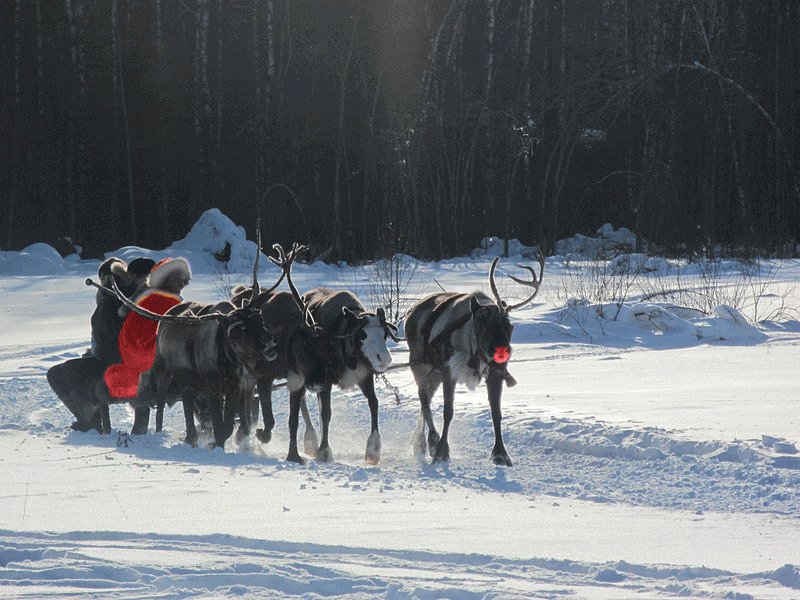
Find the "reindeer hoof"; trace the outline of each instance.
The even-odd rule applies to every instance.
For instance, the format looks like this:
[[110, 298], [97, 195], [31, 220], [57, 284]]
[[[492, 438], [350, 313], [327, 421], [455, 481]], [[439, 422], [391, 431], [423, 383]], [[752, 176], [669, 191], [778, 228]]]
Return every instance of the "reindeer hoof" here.
[[197, 447], [197, 438], [188, 436], [184, 439], [184, 442], [194, 448]]
[[330, 462], [334, 462], [334, 457], [332, 451], [329, 446], [327, 446], [318, 448], [316, 455], [316, 460], [319, 462], [329, 463]]
[[381, 439], [378, 431], [373, 431], [368, 439], [365, 455], [365, 460], [368, 464], [375, 465], [379, 465], [381, 458]]
[[294, 462], [301, 465], [305, 465], [306, 462], [296, 451], [292, 452], [290, 451], [286, 458], [286, 462]]
[[449, 445], [445, 442], [440, 441], [436, 446], [432, 454], [432, 463], [436, 464], [437, 463], [449, 461]]
[[512, 466], [512, 462], [505, 450], [500, 451], [493, 451], [491, 458], [494, 464], [500, 466]]
[[270, 442], [272, 437], [272, 433], [271, 430], [261, 429], [256, 430], [256, 438], [262, 443], [266, 444]]

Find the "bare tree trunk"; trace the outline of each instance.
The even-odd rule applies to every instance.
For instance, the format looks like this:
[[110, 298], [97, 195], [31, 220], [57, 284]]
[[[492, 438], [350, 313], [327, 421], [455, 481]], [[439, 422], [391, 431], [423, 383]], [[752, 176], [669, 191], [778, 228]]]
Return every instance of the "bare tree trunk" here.
[[274, 105], [273, 99], [275, 72], [274, 18], [274, 6], [272, 0], [267, 0], [265, 4], [266, 12], [266, 60], [267, 72], [264, 84], [263, 113], [261, 120], [262, 134], [262, 159], [265, 170], [266, 180], [272, 182], [272, 168], [273, 154], [272, 149], [275, 136], [272, 130], [272, 116]]
[[253, 74], [255, 86], [255, 105], [254, 116], [256, 125], [254, 132], [253, 148], [255, 191], [256, 204], [261, 208], [267, 208], [259, 206], [262, 199], [261, 189], [263, 178], [263, 170], [261, 146], [264, 137], [262, 107], [261, 69], [260, 46], [260, 30], [258, 18], [258, 2], [253, 2], [252, 7], [251, 18], [253, 53]]
[[[532, 75], [530, 67], [533, 44], [535, 0], [528, 0], [525, 16], [526, 23], [523, 46], [523, 92], [522, 105], [526, 122], [522, 126], [528, 128], [533, 127], [531, 97], [531, 85]], [[530, 165], [533, 148], [533, 140], [529, 140], [531, 146], [523, 149], [523, 199], [526, 210], [521, 214], [532, 214], [531, 197], [531, 180]]]
[[267, 78], [265, 84], [265, 114], [269, 122], [270, 114], [273, 100], [272, 99], [275, 74], [275, 55], [274, 32], [274, 7], [273, 0], [266, 0], [267, 37], [266, 41], [267, 51]]
[[[8, 179], [7, 183], [8, 195], [0, 198], [0, 213], [5, 226], [4, 239], [4, 247], [12, 247], [13, 233], [16, 229], [16, 198], [18, 193], [21, 171], [20, 130], [21, 86], [20, 82], [21, 72], [21, 51], [22, 27], [21, 0], [15, 0], [14, 7], [13, 62], [13, 101], [10, 109], [11, 123], [11, 132], [10, 139], [6, 138], [0, 141], [0, 148], [3, 153], [7, 152], [9, 157], [16, 157], [15, 162], [18, 168], [8, 169], [7, 174]], [[0, 178], [0, 193], [4, 190], [3, 182]], [[2, 177], [4, 170], [0, 168], [0, 177]]]
[[527, 112], [531, 110], [530, 101], [531, 77], [530, 69], [534, 22], [534, 0], [528, 0], [524, 10], [525, 28], [523, 43], [523, 48], [522, 81], [523, 83], [521, 103]]
[[[680, 69], [676, 69], [675, 76], [673, 82], [673, 96], [670, 107], [669, 118], [669, 144], [667, 170], [670, 180], [673, 180], [674, 176], [673, 170], [676, 163], [676, 150], [678, 134], [678, 104], [680, 96]], [[678, 47], [677, 64], [681, 64], [683, 60], [687, 14], [687, 10], [684, 6], [681, 10], [681, 17]], [[678, 214], [679, 221], [684, 220], [683, 226], [684, 235], [688, 234], [688, 225], [685, 221], [680, 198], [675, 198], [675, 204]], [[674, 191], [674, 182], [671, 187]]]
[[119, 238], [121, 227], [121, 207], [122, 185], [120, 175], [120, 165], [122, 160], [119, 149], [119, 132], [118, 128], [121, 120], [120, 96], [117, 92], [119, 85], [118, 79], [120, 70], [118, 64], [119, 56], [118, 45], [119, 41], [117, 33], [118, 29], [118, 0], [112, 0], [110, 10], [111, 70], [112, 90], [111, 99], [114, 117], [114, 133], [112, 144], [114, 150], [113, 161], [109, 166], [112, 183], [113, 199], [109, 206], [110, 212], [109, 216], [110, 238], [115, 239]]
[[373, 93], [367, 128], [368, 133], [363, 155], [363, 163], [362, 167], [363, 175], [363, 196], [361, 218], [361, 240], [363, 252], [365, 252], [369, 245], [369, 229], [367, 225], [369, 220], [370, 208], [375, 209], [374, 201], [370, 196], [372, 191], [371, 187], [373, 172], [372, 166], [375, 164], [375, 151], [373, 147], [377, 106], [385, 71], [381, 70], [378, 76]]
[[77, 215], [78, 193], [76, 179], [78, 171], [76, 132], [76, 120], [82, 109], [82, 101], [85, 91], [85, 77], [78, 33], [78, 21], [82, 14], [82, 8], [79, 0], [65, 0], [67, 17], [69, 24], [70, 54], [72, 64], [79, 83], [77, 98], [71, 102], [68, 115], [67, 160], [65, 165], [67, 206], [67, 231], [70, 236], [76, 236], [77, 228]]
[[488, 107], [493, 78], [495, 57], [494, 56], [494, 43], [496, 19], [496, 0], [486, 0], [486, 37], [485, 41], [487, 49], [486, 56], [486, 68], [484, 94], [484, 107]]
[[[717, 80], [718, 85], [722, 99], [723, 110], [725, 111], [725, 120], [731, 152], [731, 157], [734, 167], [734, 184], [738, 200], [739, 216], [749, 233], [752, 234], [752, 223], [745, 218], [747, 213], [747, 203], [742, 182], [741, 170], [737, 145], [737, 141], [733, 133], [732, 110], [728, 94], [721, 81]], [[712, 49], [705, 26], [694, 2], [693, 7], [706, 52], [713, 70], [718, 73], [719, 71], [715, 55]]]
[[207, 134], [210, 121], [210, 93], [208, 75], [208, 42], [209, 20], [208, 0], [198, 0], [195, 12], [195, 32], [193, 64], [193, 84], [194, 100], [193, 104], [194, 132], [198, 154], [196, 162], [196, 193], [193, 200], [196, 211], [205, 206], [206, 201], [209, 154], [209, 142]]
[[122, 62], [121, 43], [119, 38], [118, 25], [116, 18], [117, 0], [112, 1], [112, 14], [114, 14], [114, 27], [112, 31], [112, 36], [116, 53], [116, 66], [118, 70], [118, 79], [124, 138], [125, 138], [125, 160], [127, 176], [127, 186], [129, 217], [129, 233], [134, 244], [138, 241], [137, 228], [137, 213], [134, 192], [134, 184], [133, 177], [129, 123], [127, 111], [127, 100], [124, 79], [124, 71]]
[[224, 85], [225, 77], [223, 65], [225, 30], [225, 9], [223, 0], [217, 0], [217, 38], [216, 91], [214, 99], [213, 127], [214, 151], [214, 172], [218, 194], [222, 194], [224, 190], [223, 179], [221, 171], [221, 158], [223, 154], [222, 141], [225, 89]]
[[358, 25], [359, 16], [358, 11], [353, 17], [353, 23], [344, 58], [339, 66], [338, 115], [337, 138], [335, 157], [335, 165], [333, 199], [334, 221], [333, 231], [336, 254], [340, 255], [342, 251], [343, 219], [341, 203], [341, 174], [346, 150], [345, 143], [345, 118], [346, 96], [348, 88], [348, 80], [355, 40], [355, 35]]
[[[158, 160], [160, 200], [157, 204], [159, 223], [160, 238], [162, 243], [168, 243], [172, 237], [170, 210], [171, 203], [167, 184], [166, 155], [163, 139], [159, 136], [158, 149]], [[157, 75], [159, 87], [165, 84], [164, 67], [165, 58], [164, 53], [162, 0], [155, 0], [155, 26], [157, 61]], [[156, 118], [159, 128], [163, 131], [166, 125], [160, 102], [156, 103]]]
[[43, 53], [44, 37], [42, 21], [41, 0], [36, 0], [35, 6], [36, 20], [36, 41], [37, 89], [37, 113], [41, 122], [44, 117], [44, 100], [43, 96], [44, 82]]

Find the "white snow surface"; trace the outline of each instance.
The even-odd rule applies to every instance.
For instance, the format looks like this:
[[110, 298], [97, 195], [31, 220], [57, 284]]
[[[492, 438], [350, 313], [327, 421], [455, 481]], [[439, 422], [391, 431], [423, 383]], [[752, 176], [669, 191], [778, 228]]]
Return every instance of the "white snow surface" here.
[[[0, 284], [0, 594], [4, 598], [476, 598], [618, 599], [661, 598], [800, 599], [800, 420], [798, 360], [800, 324], [791, 318], [752, 324], [741, 311], [722, 306], [711, 316], [652, 302], [628, 302], [621, 306], [556, 301], [561, 284], [577, 267], [549, 258], [539, 303], [512, 313], [514, 351], [509, 367], [519, 384], [503, 391], [504, 437], [514, 467], [495, 467], [489, 460], [493, 437], [485, 387], [457, 389], [449, 463], [433, 465], [409, 450], [419, 406], [410, 372], [401, 366], [387, 374], [399, 397], [379, 382], [382, 464], [368, 467], [363, 458], [370, 425], [366, 401], [356, 392], [334, 391], [331, 441], [335, 463], [288, 464], [287, 397], [283, 388], [273, 394], [277, 425], [267, 446], [252, 438], [238, 447], [231, 438], [224, 449], [185, 446], [181, 407], [168, 410], [164, 433], [127, 437], [133, 415], [125, 406], [112, 406], [112, 436], [70, 431], [71, 417], [46, 384], [48, 367], [81, 355], [87, 346], [94, 295], [83, 280], [95, 274], [99, 261], [68, 260], [45, 275], [27, 253], [4, 253]], [[190, 235], [179, 253], [190, 258], [195, 275], [185, 297], [206, 302], [217, 301], [229, 283], [248, 283], [255, 246], [243, 238], [232, 254], [232, 282], [206, 256], [220, 248]], [[418, 264], [414, 296], [437, 290], [485, 290], [489, 256]], [[335, 267], [298, 264], [294, 276], [301, 290], [320, 285], [353, 289], [371, 306], [369, 267]], [[773, 285], [782, 290], [800, 281], [800, 262], [783, 260]], [[223, 239], [238, 228], [219, 217], [210, 223]], [[392, 347], [396, 364], [408, 361], [404, 343]], [[268, 284], [277, 271], [262, 260], [261, 281]], [[435, 400], [437, 425], [441, 422], [441, 391]], [[133, 258], [136, 249], [108, 253]], [[780, 292], [795, 307], [798, 296]]]

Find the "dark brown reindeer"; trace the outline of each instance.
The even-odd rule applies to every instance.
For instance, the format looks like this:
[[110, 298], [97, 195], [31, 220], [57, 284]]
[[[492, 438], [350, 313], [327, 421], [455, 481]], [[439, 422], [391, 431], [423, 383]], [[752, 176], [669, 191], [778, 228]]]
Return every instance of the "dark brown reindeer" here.
[[[544, 270], [544, 259], [540, 251], [538, 257], [540, 270], [538, 278], [532, 267], [519, 265], [531, 273], [532, 280], [528, 281], [509, 276], [515, 282], [533, 288], [533, 293], [522, 302], [510, 305], [501, 299], [495, 280], [495, 273], [499, 257], [493, 260], [489, 274], [489, 281], [494, 301], [482, 292], [464, 293], [434, 293], [422, 299], [408, 311], [405, 324], [405, 332], [410, 352], [410, 365], [417, 384], [420, 403], [420, 420], [413, 439], [416, 452], [424, 453], [426, 444], [425, 429], [427, 425], [427, 446], [434, 463], [449, 459], [448, 431], [453, 415], [454, 394], [456, 383], [464, 383], [471, 389], [475, 389], [482, 379], [486, 379], [488, 399], [490, 404], [495, 440], [491, 456], [494, 464], [512, 466], [503, 442], [501, 428], [501, 399], [503, 382], [513, 386], [515, 382], [506, 369], [511, 352], [512, 327], [508, 313], [529, 303], [538, 293]], [[441, 384], [443, 388], [444, 402], [442, 433], [440, 437], [434, 425], [431, 410], [431, 399]]]
[[[195, 412], [210, 415], [216, 446], [223, 446], [233, 429], [233, 418], [237, 409], [245, 427], [249, 428], [249, 416], [252, 412], [248, 404], [257, 375], [264, 369], [264, 365], [276, 359], [275, 340], [265, 327], [261, 318], [260, 305], [269, 298], [272, 289], [255, 295], [255, 299], [238, 309], [228, 302], [212, 305], [184, 302], [174, 307], [164, 315], [152, 313], [139, 307], [115, 289], [119, 298], [130, 310], [159, 322], [156, 344], [156, 354], [152, 368], [141, 376], [138, 398], [139, 402], [157, 404], [161, 412], [167, 399], [180, 397], [183, 403], [186, 426], [186, 442], [194, 446], [198, 440], [194, 418]], [[260, 290], [257, 280], [259, 246], [253, 274], [253, 291]], [[283, 280], [283, 273], [272, 290]]]
[[[355, 295], [348, 291], [337, 291], [324, 288], [315, 288], [303, 295], [303, 301], [311, 317], [331, 339], [333, 347], [333, 362], [328, 367], [328, 376], [323, 389], [318, 392], [322, 433], [319, 446], [316, 450], [316, 459], [325, 462], [333, 461], [333, 454], [329, 444], [328, 437], [331, 414], [331, 392], [333, 385], [346, 389], [358, 386], [368, 401], [371, 417], [371, 432], [366, 445], [365, 460], [371, 464], [379, 464], [381, 455], [381, 443], [378, 425], [378, 401], [374, 388], [374, 376], [386, 371], [391, 364], [391, 356], [386, 346], [386, 339], [390, 337], [397, 340], [397, 326], [387, 321], [382, 307], [373, 313], [367, 311]], [[290, 399], [290, 448], [287, 460], [304, 462], [297, 451], [296, 435], [299, 413], [303, 399]]]
[[[283, 249], [278, 245], [273, 245], [280, 259], [270, 259], [283, 266], [291, 292], [274, 292], [261, 305], [261, 313], [265, 326], [276, 338], [277, 359], [265, 365], [258, 378], [258, 390], [264, 426], [255, 433], [261, 443], [269, 443], [275, 423], [272, 405], [272, 387], [275, 379], [286, 379], [290, 397], [290, 404], [299, 402], [306, 425], [304, 444], [306, 454], [315, 455], [318, 443], [316, 433], [311, 422], [305, 402], [305, 390], [316, 393], [322, 390], [330, 378], [329, 369], [334, 363], [332, 338], [315, 324], [291, 278], [291, 266], [298, 255], [306, 250], [305, 246], [294, 246], [288, 257], [284, 259]], [[234, 290], [231, 302], [237, 306], [244, 306], [252, 296], [253, 290], [241, 287]], [[295, 458], [296, 451], [289, 453]]]

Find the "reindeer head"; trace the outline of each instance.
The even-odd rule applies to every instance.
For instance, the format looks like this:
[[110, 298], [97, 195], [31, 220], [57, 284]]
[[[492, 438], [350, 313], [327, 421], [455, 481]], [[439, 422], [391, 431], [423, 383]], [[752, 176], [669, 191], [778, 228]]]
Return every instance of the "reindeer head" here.
[[500, 257], [495, 258], [490, 266], [489, 279], [490, 286], [496, 303], [483, 304], [479, 301], [477, 296], [472, 297], [470, 306], [475, 326], [475, 335], [478, 341], [478, 349], [492, 364], [503, 365], [509, 360], [511, 353], [511, 337], [513, 329], [509, 319], [509, 313], [530, 303], [538, 293], [542, 281], [544, 268], [544, 258], [539, 248], [537, 258], [540, 268], [538, 278], [533, 267], [526, 265], [517, 265], [531, 273], [532, 277], [530, 281], [507, 275], [510, 279], [524, 286], [533, 288], [533, 292], [523, 301], [510, 305], [501, 298], [497, 288], [495, 277], [496, 268]]
[[276, 347], [277, 343], [275, 337], [265, 328], [260, 312], [254, 307], [250, 305], [235, 310], [228, 314], [221, 324], [225, 329], [230, 354], [234, 357], [237, 363], [242, 365], [250, 374], [256, 374], [260, 372], [266, 367], [265, 363], [274, 361], [277, 357]]
[[392, 358], [386, 344], [388, 336], [396, 340], [397, 327], [386, 320], [384, 308], [378, 308], [376, 313], [362, 312], [357, 312], [345, 307], [342, 310], [344, 318], [348, 320], [348, 337], [352, 337], [355, 349], [369, 364], [375, 373], [384, 373], [392, 363]]
[[473, 322], [473, 334], [477, 344], [476, 352], [490, 363], [503, 364], [508, 361], [511, 351], [511, 340], [513, 328], [506, 310], [494, 303], [484, 303], [480, 301], [481, 296], [488, 301], [488, 297], [481, 295], [472, 295], [470, 306]]

